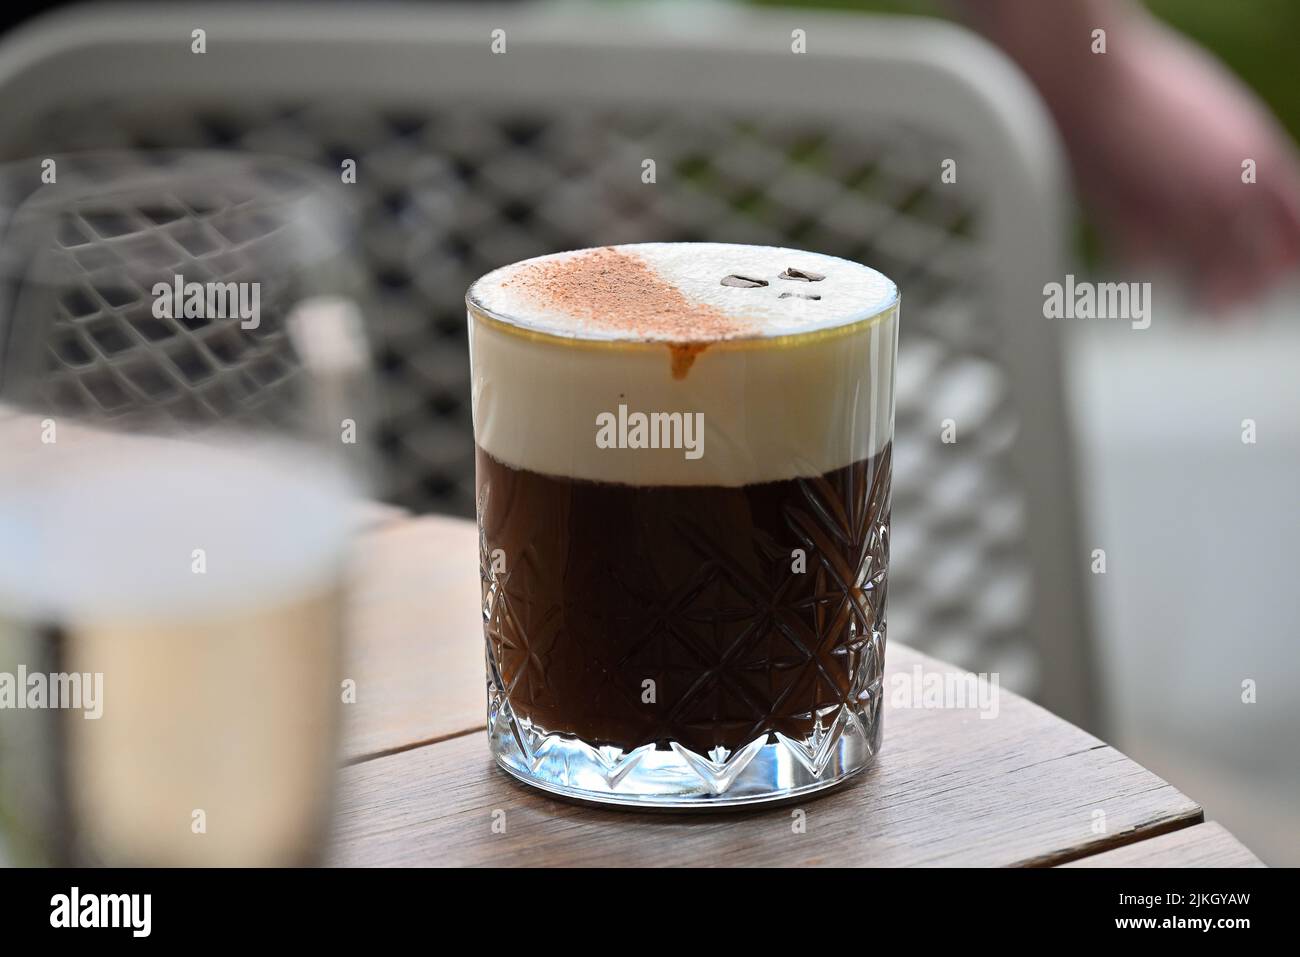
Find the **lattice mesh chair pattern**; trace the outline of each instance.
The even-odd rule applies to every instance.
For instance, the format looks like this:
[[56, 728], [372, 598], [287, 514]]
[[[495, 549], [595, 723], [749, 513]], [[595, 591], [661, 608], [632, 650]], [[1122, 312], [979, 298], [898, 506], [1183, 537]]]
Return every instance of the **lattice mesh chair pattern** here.
[[[1046, 323], [1032, 321], [1032, 294], [1057, 262], [1056, 156], [1037, 107], [1008, 68], [974, 40], [938, 24], [798, 14], [824, 57], [791, 55], [788, 16], [727, 11], [689, 36], [636, 16], [533, 11], [397, 10], [363, 21], [344, 11], [321, 12], [307, 43], [275, 9], [162, 17], [151, 8], [126, 16], [133, 29], [104, 39], [94, 12], [80, 12], [13, 39], [0, 55], [3, 150], [9, 157], [102, 147], [231, 148], [303, 158], [337, 175], [347, 160], [356, 162], [355, 200], [362, 220], [362, 291], [383, 394], [377, 435], [387, 497], [410, 507], [473, 515], [473, 466], [463, 292], [475, 277], [501, 264], [560, 249], [649, 240], [714, 240], [804, 247], [871, 264], [896, 280], [904, 296], [898, 380], [890, 608], [894, 636], [977, 671], [1000, 671], [1003, 682], [1086, 724], [1093, 718], [1073, 517], [1055, 503], [1070, 500], [1069, 456], [1057, 379], [1057, 343]], [[119, 361], [113, 346], [89, 335], [83, 360], [95, 366]], [[185, 44], [198, 20], [207, 25], [211, 53], [196, 58]], [[493, 58], [487, 43], [493, 27], [507, 28], [511, 52]], [[222, 362], [217, 342], [194, 342], [202, 361]], [[941, 162], [952, 157], [961, 173], [954, 184], [940, 181]], [[944, 420], [953, 420], [959, 441], [942, 441]], [[949, 70], [953, 56], [969, 65], [970, 77]]]
[[[211, 152], [153, 154], [141, 165], [138, 153], [88, 152], [10, 164], [0, 171], [0, 224], [9, 252], [25, 251], [24, 262], [0, 262], [6, 303], [21, 304], [27, 314], [50, 317], [44, 327], [16, 326], [5, 330], [5, 365], [39, 369], [29, 400], [50, 411], [109, 421], [144, 415], [167, 427], [198, 428], [220, 422], [290, 426], [283, 416], [299, 405], [300, 358], [287, 325], [307, 275], [325, 265], [310, 260], [327, 252], [324, 235], [336, 226], [319, 199], [332, 186], [309, 168], [288, 169], [281, 160], [250, 159]], [[186, 308], [186, 298], [202, 297], [204, 308]], [[44, 191], [43, 172], [48, 172], [58, 188]], [[168, 285], [165, 296], [156, 295], [160, 280]]]

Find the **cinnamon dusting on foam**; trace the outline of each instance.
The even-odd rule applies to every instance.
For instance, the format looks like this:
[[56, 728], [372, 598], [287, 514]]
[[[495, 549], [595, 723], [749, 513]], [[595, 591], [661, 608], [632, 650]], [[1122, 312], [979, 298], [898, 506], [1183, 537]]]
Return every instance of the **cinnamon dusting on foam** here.
[[664, 280], [643, 258], [611, 247], [601, 247], [577, 255], [527, 264], [501, 285], [515, 287], [549, 307], [568, 314], [594, 328], [634, 339], [664, 342], [669, 348], [673, 378], [684, 379], [696, 357], [713, 341], [734, 338], [748, 332], [744, 321], [713, 306], [690, 301], [677, 286]]

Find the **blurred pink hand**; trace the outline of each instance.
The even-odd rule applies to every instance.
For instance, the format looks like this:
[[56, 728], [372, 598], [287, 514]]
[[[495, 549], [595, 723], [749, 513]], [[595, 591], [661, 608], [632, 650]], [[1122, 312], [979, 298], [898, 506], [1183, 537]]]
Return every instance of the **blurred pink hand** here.
[[[1300, 262], [1300, 170], [1293, 145], [1252, 93], [1207, 54], [1157, 23], [1147, 20], [1114, 42], [1098, 68], [1112, 74], [1105, 90], [1080, 90], [1053, 103], [1074, 161], [1081, 188], [1094, 207], [1100, 224], [1117, 243], [1120, 252], [1140, 263], [1168, 265], [1185, 274], [1211, 307], [1219, 309], [1255, 294]], [[1256, 162], [1256, 183], [1244, 183], [1242, 163], [1249, 158]]]
[[[1300, 166], [1295, 147], [1254, 94], [1207, 53], [1160, 23], [1130, 0], [1057, 0], [1051, 3], [1020, 0], [962, 0], [970, 19], [1019, 63], [1045, 97], [1071, 153], [1078, 183], [1098, 222], [1120, 255], [1140, 264], [1169, 266], [1185, 276], [1212, 308], [1220, 309], [1256, 294], [1300, 262]], [[1106, 31], [1106, 53], [1092, 53], [1096, 29]], [[1254, 160], [1256, 183], [1242, 182], [1244, 160]]]

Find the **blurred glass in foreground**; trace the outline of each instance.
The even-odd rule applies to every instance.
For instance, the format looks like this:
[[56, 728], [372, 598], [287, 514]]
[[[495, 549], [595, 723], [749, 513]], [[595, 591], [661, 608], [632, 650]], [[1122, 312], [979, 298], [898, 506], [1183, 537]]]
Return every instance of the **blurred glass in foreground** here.
[[346, 546], [360, 496], [363, 346], [357, 313], [343, 295], [347, 218], [328, 184], [287, 161], [222, 154], [84, 154], [17, 163], [0, 172], [0, 656], [0, 828], [11, 861], [24, 864], [297, 865], [318, 860], [331, 802], [337, 745]]

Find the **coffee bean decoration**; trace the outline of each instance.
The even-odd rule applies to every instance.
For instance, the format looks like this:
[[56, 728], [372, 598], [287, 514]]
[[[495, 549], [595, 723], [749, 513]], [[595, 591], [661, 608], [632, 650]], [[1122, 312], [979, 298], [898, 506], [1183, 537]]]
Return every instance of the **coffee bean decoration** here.
[[785, 271], [780, 274], [779, 278], [789, 280], [808, 282], [815, 282], [824, 280], [825, 276], [818, 273], [793, 267], [788, 267]]
[[765, 280], [752, 278], [732, 274], [725, 277], [721, 280], [721, 285], [726, 286], [744, 288], [766, 287], [769, 283]]

